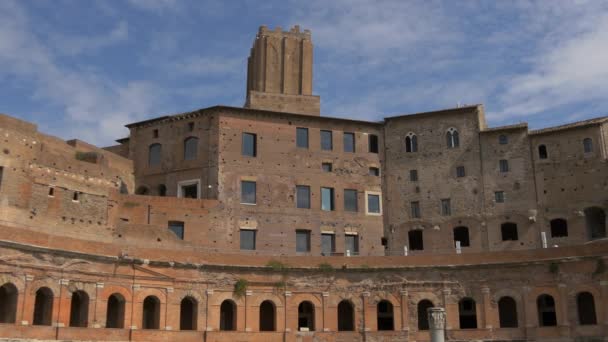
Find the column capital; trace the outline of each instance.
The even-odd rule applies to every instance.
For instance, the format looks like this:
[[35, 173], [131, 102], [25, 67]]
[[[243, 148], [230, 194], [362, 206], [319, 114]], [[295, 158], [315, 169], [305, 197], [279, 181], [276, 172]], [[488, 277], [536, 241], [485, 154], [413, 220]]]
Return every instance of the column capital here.
[[214, 290], [212, 289], [207, 289], [206, 292], [207, 295], [212, 295], [214, 294]]
[[135, 289], [135, 291], [140, 289], [141, 287], [141, 285], [139, 284], [133, 284], [132, 287], [134, 291]]
[[69, 283], [69, 279], [60, 279], [59, 282], [60, 285], [68, 285]]
[[401, 296], [408, 296], [408, 290], [401, 290], [400, 292]]
[[485, 294], [489, 294], [490, 292], [490, 288], [487, 286], [483, 286], [481, 289], [482, 293]]
[[167, 287], [166, 289], [168, 293], [172, 293], [174, 292], [174, 288], [172, 287]]
[[444, 308], [437, 307], [427, 308], [427, 312], [430, 330], [444, 330], [446, 323], [446, 316]]
[[285, 291], [284, 294], [285, 297], [289, 297], [292, 296], [292, 292], [290, 291]]
[[448, 288], [444, 288], [442, 291], [443, 294], [445, 295], [449, 295], [451, 294], [451, 290]]
[[329, 297], [329, 292], [322, 292], [322, 297]]
[[253, 291], [251, 290], [246, 290], [245, 295], [247, 296], [251, 296], [253, 293]]
[[29, 274], [26, 274], [25, 276], [25, 280], [29, 282], [29, 281], [33, 281], [34, 280], [34, 276]]
[[558, 286], [558, 288], [563, 289], [564, 289], [568, 286], [567, 285], [563, 283], [559, 283]]
[[600, 282], [600, 286], [608, 286], [608, 281], [603, 280], [601, 281]]
[[368, 291], [364, 291], [363, 293], [362, 291], [362, 296], [365, 297], [370, 297], [370, 292]]
[[96, 288], [104, 288], [104, 283], [102, 282], [97, 282], [96, 284]]

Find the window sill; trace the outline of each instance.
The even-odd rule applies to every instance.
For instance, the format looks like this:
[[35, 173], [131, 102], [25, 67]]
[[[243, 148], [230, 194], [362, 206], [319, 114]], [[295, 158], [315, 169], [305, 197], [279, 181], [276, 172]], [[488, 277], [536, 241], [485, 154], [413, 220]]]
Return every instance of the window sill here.
[[382, 215], [381, 211], [380, 213], [373, 213], [367, 212], [366, 215], [371, 216], [382, 216]]
[[239, 204], [244, 205], [255, 206], [258, 204], [254, 203], [242, 203], [242, 202]]

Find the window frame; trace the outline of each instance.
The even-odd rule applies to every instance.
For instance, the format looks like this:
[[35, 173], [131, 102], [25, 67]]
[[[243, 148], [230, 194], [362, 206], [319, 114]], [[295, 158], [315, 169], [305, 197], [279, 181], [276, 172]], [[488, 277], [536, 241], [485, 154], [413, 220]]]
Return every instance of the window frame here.
[[[336, 253], [336, 236], [335, 232], [321, 232], [321, 255], [326, 256], [331, 256]], [[323, 238], [326, 237], [330, 237], [331, 246], [331, 250], [328, 255], [326, 255], [324, 250], [323, 249]]]
[[[343, 132], [343, 152], [346, 153], [356, 153], [356, 136], [354, 132]], [[347, 146], [350, 146], [348, 145], [352, 146], [352, 149], [347, 150]], [[352, 141], [349, 140], [353, 139], [352, 140]]]
[[[257, 229], [253, 229], [244, 227], [241, 227], [239, 231], [239, 240], [240, 250], [242, 251], [244, 250], [253, 251], [257, 250]], [[243, 233], [246, 233], [244, 232], [250, 233], [252, 234], [252, 238], [253, 238], [252, 242], [253, 248], [243, 248]]]
[[418, 174], [418, 170], [416, 169], [412, 169], [410, 170], [409, 171], [409, 180], [412, 182], [418, 182], [419, 180]]
[[[333, 131], [329, 130], [320, 130], [320, 149], [323, 151], [333, 151]], [[328, 136], [329, 140], [329, 144], [327, 147], [327, 141], [323, 138], [327, 138]]]
[[201, 197], [201, 180], [199, 179], [189, 179], [191, 180], [187, 180], [179, 181], [177, 184], [177, 197], [180, 198], [185, 198], [184, 195], [182, 187], [184, 186], [188, 186], [195, 185], [196, 183], [197, 189], [197, 195], [196, 199], [200, 199]]
[[371, 166], [367, 169], [369, 170], [368, 174], [371, 176], [375, 177], [379, 177], [380, 175], [380, 169], [379, 167]]
[[503, 134], [500, 134], [498, 138], [498, 143], [501, 145], [507, 145], [509, 140], [507, 135]]
[[[148, 162], [147, 166], [150, 167], [159, 167], [162, 163], [162, 144], [158, 143], [153, 143], [148, 146]], [[158, 157], [153, 164], [152, 152], [152, 148], [154, 147], [158, 147]]]
[[351, 256], [355, 255], [359, 255], [360, 247], [359, 239], [359, 235], [355, 233], [350, 232], [346, 232], [345, 235], [344, 251], [345, 255], [347, 250], [348, 244], [348, 240], [349, 238], [353, 238], [353, 248], [355, 248], [349, 252]]
[[[194, 136], [189, 136], [183, 140], [183, 160], [186, 161], [190, 161], [198, 159], [198, 152], [199, 138]], [[193, 145], [194, 150], [194, 154], [188, 158], [189, 156], [187, 152], [189, 150], [187, 149], [189, 141], [193, 141], [196, 143]]]
[[[257, 157], [257, 135], [256, 133], [246, 132], [242, 132], [242, 142], [241, 155], [244, 157], [249, 157], [253, 158]], [[246, 141], [246, 137], [250, 137], [253, 139], [251, 148], [251, 151], [247, 151], [249, 150], [247, 147]]]
[[[343, 192], [343, 202], [344, 207], [343, 208], [345, 212], [354, 212], [354, 213], [358, 212], [358, 191], [355, 189], [344, 189]], [[349, 199], [354, 200], [354, 205], [347, 205], [349, 198], [346, 193], [353, 194], [354, 192], [354, 198], [355, 199], [351, 198]]]
[[[311, 251], [311, 230], [303, 229], [296, 229], [296, 253], [310, 253]], [[306, 249], [304, 250], [298, 250], [299, 246], [298, 241], [298, 236], [302, 235], [302, 233], [305, 237], [306, 241]]]
[[[321, 210], [324, 211], [328, 212], [335, 211], [335, 189], [332, 187], [321, 187], [321, 194], [320, 198], [321, 202]], [[325, 209], [323, 204], [324, 202], [324, 189], [329, 190], [331, 196], [329, 205], [330, 209], [329, 210]]]
[[[178, 239], [183, 240], [184, 240], [185, 232], [185, 222], [181, 221], [171, 220], [167, 222], [168, 230], [169, 230], [175, 234]], [[171, 228], [176, 226], [180, 226], [181, 228], [181, 234], [180, 234]], [[182, 224], [180, 225], [177, 224]]]
[[[382, 195], [380, 191], [365, 191], [365, 205], [366, 215], [375, 216], [381, 216], [383, 211], [382, 210]], [[370, 207], [369, 202], [370, 196], [377, 196], [378, 198], [378, 212], [370, 212]]]
[[510, 170], [509, 163], [507, 159], [503, 159], [499, 160], [499, 172], [502, 173], [508, 173]]
[[[296, 185], [296, 208], [301, 209], [311, 209], [311, 187], [308, 185]], [[300, 197], [300, 190], [307, 190], [307, 206], [301, 206], [299, 201]]]
[[494, 199], [495, 203], [505, 203], [506, 201], [506, 195], [505, 191], [495, 191], [494, 194], [495, 194], [495, 198]]
[[[321, 166], [323, 167], [321, 168], [324, 173], [329, 173], [333, 172], [333, 163], [329, 162], [322, 162]], [[325, 169], [326, 166], [329, 166], [328, 170]]]
[[[298, 148], [305, 149], [309, 149], [309, 129], [305, 127], [296, 127], [296, 147]], [[300, 132], [305, 132], [305, 136], [300, 135]], [[305, 142], [300, 140], [301, 138], [306, 140], [305, 141]]]
[[460, 165], [462, 166], [456, 166], [456, 176], [457, 178], [461, 178], [466, 177], [466, 171], [465, 166]]
[[[442, 198], [444, 199], [440, 199], [440, 212], [441, 216], [451, 216], [452, 214], [451, 202], [451, 198]], [[446, 204], [447, 204], [447, 206], [443, 205]]]
[[368, 152], [371, 153], [379, 153], [379, 139], [378, 135], [374, 134], [369, 134], [368, 137]]
[[420, 202], [418, 201], [411, 201], [410, 204], [410, 218], [414, 219], [418, 219], [421, 218], [421, 213]]
[[[240, 204], [245, 205], [257, 205], [257, 182], [256, 180], [246, 179], [241, 179], [240, 182]], [[253, 195], [254, 199], [253, 202], [244, 202], [244, 192], [245, 188], [244, 185], [245, 183], [252, 184], [253, 184], [254, 188], [254, 192]]]

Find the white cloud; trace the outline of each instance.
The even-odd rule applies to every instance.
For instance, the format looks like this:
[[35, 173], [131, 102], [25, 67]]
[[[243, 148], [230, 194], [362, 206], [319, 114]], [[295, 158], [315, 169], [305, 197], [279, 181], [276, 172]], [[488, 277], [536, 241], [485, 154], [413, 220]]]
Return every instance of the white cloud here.
[[128, 26], [125, 20], [117, 23], [113, 29], [106, 33], [96, 35], [78, 36], [69, 36], [57, 34], [51, 34], [50, 39], [57, 54], [76, 55], [83, 53], [91, 54], [103, 49], [119, 43], [127, 41], [128, 37]]
[[160, 12], [164, 10], [170, 10], [175, 9], [179, 6], [179, 2], [176, 0], [129, 0], [129, 3], [133, 6], [140, 9]]
[[244, 58], [231, 58], [207, 57], [191, 56], [180, 60], [172, 61], [170, 69], [181, 74], [190, 75], [210, 75], [214, 74], [227, 76], [244, 70]]

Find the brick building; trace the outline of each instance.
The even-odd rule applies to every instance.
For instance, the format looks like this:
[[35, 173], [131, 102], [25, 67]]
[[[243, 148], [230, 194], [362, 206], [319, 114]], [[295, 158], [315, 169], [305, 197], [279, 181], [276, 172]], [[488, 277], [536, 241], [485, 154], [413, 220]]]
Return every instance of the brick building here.
[[38, 132], [36, 125], [0, 114], [0, 337], [27, 339], [179, 341], [428, 341], [427, 306], [446, 307], [448, 340], [508, 340], [571, 341], [608, 336], [608, 291], [606, 221], [608, 206], [608, 116], [530, 132], [526, 124], [487, 128], [482, 105], [387, 117], [379, 123], [321, 116], [319, 97], [312, 94], [312, 41], [310, 32], [295, 27], [288, 32], [259, 28], [249, 59], [245, 108], [218, 106], [129, 124], [130, 136], [116, 141], [120, 144], [102, 149], [78, 140], [64, 141]]

